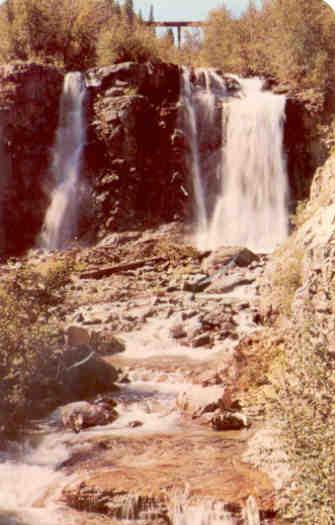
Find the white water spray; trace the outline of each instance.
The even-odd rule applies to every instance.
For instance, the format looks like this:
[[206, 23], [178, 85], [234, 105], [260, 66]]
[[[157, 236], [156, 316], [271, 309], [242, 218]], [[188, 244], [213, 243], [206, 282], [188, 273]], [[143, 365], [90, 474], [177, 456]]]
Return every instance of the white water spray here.
[[[171, 521], [173, 525], [235, 525], [237, 521], [227, 509], [225, 504], [219, 501], [214, 501], [209, 499], [205, 499], [199, 502], [195, 503], [190, 502], [189, 497], [189, 492], [186, 488], [185, 492], [175, 494], [171, 514]], [[246, 508], [244, 509], [242, 519], [243, 525], [260, 525], [260, 521], [259, 512], [256, 501], [253, 497], [249, 497], [246, 504]], [[238, 522], [241, 523], [240, 519]]]
[[283, 128], [286, 101], [285, 96], [274, 95], [270, 92], [262, 91], [262, 81], [258, 79], [240, 80], [244, 97], [233, 101], [229, 104], [225, 146], [223, 148], [222, 177], [221, 191], [218, 196], [209, 230], [208, 247], [214, 249], [222, 245], [242, 245], [258, 251], [268, 251], [274, 249], [276, 245], [284, 241], [288, 234], [288, 211], [287, 206], [288, 188], [285, 159], [283, 152]]
[[63, 91], [60, 103], [60, 115], [56, 141], [53, 154], [52, 169], [55, 185], [51, 198], [51, 202], [47, 211], [41, 235], [41, 246], [47, 249], [62, 249], [76, 234], [78, 215], [78, 192], [81, 164], [82, 151], [85, 140], [84, 108], [85, 88], [81, 73], [76, 72], [67, 74], [64, 80]]
[[186, 132], [189, 138], [190, 148], [190, 161], [192, 173], [193, 187], [195, 202], [195, 218], [196, 226], [199, 232], [203, 232], [207, 230], [207, 215], [205, 203], [205, 197], [202, 182], [200, 165], [199, 146], [197, 132], [197, 123], [195, 106], [192, 95], [191, 78], [191, 71], [183, 67], [183, 99], [186, 115]]
[[[194, 71], [183, 69], [183, 92], [182, 99], [186, 116], [184, 127], [189, 144], [191, 162], [189, 168], [193, 180], [195, 215], [195, 238], [198, 249], [215, 249], [224, 245], [242, 245], [258, 251], [269, 251], [286, 238], [288, 233], [288, 187], [285, 158], [283, 151], [283, 127], [286, 101], [285, 96], [276, 95], [263, 90], [263, 83], [261, 79], [241, 79], [233, 77], [242, 89], [238, 95], [229, 95], [224, 78], [212, 70], [198, 69]], [[209, 163], [203, 157], [216, 148], [222, 150], [215, 162]], [[217, 144], [218, 123], [217, 116], [221, 108], [220, 144]], [[206, 148], [201, 147], [204, 142], [204, 134], [206, 134]]]
[[201, 153], [203, 142], [207, 142], [209, 135], [215, 126], [216, 116], [216, 108], [217, 98], [226, 97], [226, 89], [223, 79], [217, 74], [211, 70], [200, 68], [193, 71], [187, 68], [183, 68], [182, 73], [182, 102], [181, 106], [184, 110], [183, 117], [183, 125], [189, 148], [188, 161], [188, 168], [192, 176], [194, 203], [194, 220], [199, 236], [206, 236], [209, 227], [207, 210], [208, 204], [207, 194], [208, 190], [208, 182], [205, 178], [209, 168], [208, 164], [214, 164], [210, 158], [203, 159]]

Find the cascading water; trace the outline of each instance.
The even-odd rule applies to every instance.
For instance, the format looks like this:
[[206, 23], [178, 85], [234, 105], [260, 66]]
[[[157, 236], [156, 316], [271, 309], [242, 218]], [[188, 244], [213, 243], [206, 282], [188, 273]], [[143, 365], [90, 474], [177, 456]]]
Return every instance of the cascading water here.
[[217, 97], [223, 97], [227, 94], [223, 79], [213, 71], [199, 68], [193, 71], [187, 68], [182, 68], [182, 97], [181, 106], [183, 109], [183, 125], [188, 142], [189, 147], [188, 162], [188, 169], [192, 175], [194, 202], [194, 219], [199, 237], [207, 235], [209, 225], [208, 220], [208, 194], [210, 191], [209, 185], [205, 175], [209, 170], [212, 171], [217, 164], [217, 160], [210, 155], [205, 159], [201, 154], [202, 146], [208, 139], [216, 125], [216, 101]]
[[[226, 85], [226, 80], [212, 70], [199, 69], [194, 71], [183, 69], [183, 99], [187, 118], [184, 124], [185, 133], [189, 143], [191, 161], [189, 170], [193, 180], [195, 208], [195, 234], [197, 247], [201, 249], [215, 249], [224, 245], [242, 245], [258, 251], [269, 251], [285, 239], [288, 233], [288, 211], [287, 207], [288, 187], [285, 158], [283, 151], [283, 127], [286, 101], [285, 96], [277, 95], [263, 90], [263, 81], [257, 78], [243, 79], [231, 76], [241, 87], [240, 92], [229, 94]], [[214, 163], [206, 164], [206, 156], [218, 150], [222, 151]], [[201, 147], [205, 140], [200, 136], [207, 133], [207, 150]], [[202, 75], [205, 79], [202, 86], [200, 80]], [[217, 137], [218, 129], [220, 133], [219, 144]], [[218, 125], [217, 114], [221, 114]]]
[[202, 183], [200, 167], [199, 148], [197, 133], [197, 124], [195, 106], [193, 102], [190, 71], [184, 67], [183, 72], [183, 98], [186, 114], [186, 125], [188, 129], [186, 131], [190, 140], [190, 160], [192, 173], [194, 197], [195, 199], [195, 219], [197, 229], [201, 232], [206, 231], [207, 227], [207, 216], [204, 191]]
[[221, 245], [242, 245], [258, 251], [269, 251], [286, 238], [288, 233], [288, 213], [287, 204], [288, 188], [285, 159], [283, 152], [283, 124], [285, 116], [285, 96], [274, 95], [270, 92], [262, 91], [263, 82], [259, 79], [240, 80], [243, 93], [242, 98], [234, 100], [229, 104], [226, 135], [226, 142], [223, 148], [222, 177], [221, 190], [218, 196], [210, 226], [208, 239], [210, 248], [214, 249]]
[[85, 85], [81, 73], [75, 72], [67, 74], [64, 80], [63, 91], [60, 102], [60, 115], [56, 141], [53, 154], [52, 169], [55, 186], [51, 196], [51, 201], [46, 214], [41, 236], [41, 246], [47, 249], [62, 249], [76, 234], [78, 215], [78, 193], [82, 152], [85, 140], [85, 126], [84, 111]]
[[[206, 500], [196, 503], [190, 503], [187, 489], [184, 493], [177, 493], [174, 498], [174, 503], [171, 514], [171, 521], [173, 525], [236, 525], [237, 521], [227, 509], [224, 503], [217, 501]], [[243, 525], [260, 525], [260, 516], [256, 501], [253, 497], [249, 497], [244, 510], [242, 519]], [[239, 519], [237, 523], [242, 523]]]

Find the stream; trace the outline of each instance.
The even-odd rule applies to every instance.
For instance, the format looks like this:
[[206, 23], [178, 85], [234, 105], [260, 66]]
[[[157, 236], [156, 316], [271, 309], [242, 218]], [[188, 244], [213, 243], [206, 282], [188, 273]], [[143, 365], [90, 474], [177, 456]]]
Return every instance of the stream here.
[[[229, 368], [232, 362], [234, 347], [243, 336], [257, 328], [253, 321], [253, 310], [250, 306], [257, 293], [256, 283], [237, 286], [222, 297], [212, 290], [197, 294], [196, 301], [186, 292], [172, 316], [165, 304], [137, 330], [120, 333], [127, 347], [124, 353], [108, 358], [113, 365], [120, 367], [127, 376], [128, 383], [122, 383], [113, 395], [119, 416], [115, 422], [106, 426], [93, 427], [76, 434], [63, 428], [61, 422], [61, 407], [43, 421], [34, 421], [19, 443], [14, 443], [1, 455], [0, 476], [0, 525], [87, 525], [113, 522], [99, 514], [72, 510], [62, 500], [63, 489], [83, 479], [91, 472], [90, 457], [93, 461], [98, 449], [97, 463], [101, 466], [100, 451], [114, 442], [111, 451], [118, 456], [116, 447], [120, 446], [121, 459], [106, 460], [106, 467], [112, 461], [112, 472], [127, 465], [135, 472], [134, 493], [137, 494], [137, 477], [142, 480], [142, 465], [160, 469], [156, 463], [170, 453], [172, 469], [168, 468], [165, 479], [173, 477], [174, 467], [177, 471], [174, 497], [170, 498], [168, 513], [171, 525], [231, 525], [241, 523], [226, 508], [224, 501], [216, 499], [218, 481], [215, 476], [220, 475], [220, 458], [227, 455], [226, 447], [235, 455], [240, 453], [240, 443], [246, 439], [248, 430], [225, 433], [223, 441], [220, 432], [215, 434], [191, 415], [205, 405], [210, 399], [222, 396], [225, 389], [224, 384], [203, 387], [203, 377]], [[239, 305], [233, 312], [238, 336], [216, 341], [210, 350], [206, 347], [193, 348], [182, 343], [171, 335], [180, 320], [183, 311], [196, 308], [227, 307], [230, 303]], [[219, 470], [214, 474], [213, 487], [206, 488], [206, 480], [202, 496], [196, 500], [188, 495], [193, 460], [197, 464], [200, 486], [202, 476], [210, 481], [214, 467]], [[122, 510], [117, 522], [160, 523], [134, 511], [132, 489], [122, 506]], [[250, 525], [260, 525], [259, 512], [253, 499], [249, 499], [245, 509], [243, 523]], [[188, 332], [196, 331], [200, 322], [197, 316], [183, 314], [184, 326]], [[253, 271], [257, 276], [262, 269], [256, 265]], [[80, 307], [76, 315], [85, 313], [85, 307]], [[238, 268], [233, 271], [233, 276], [242, 275]], [[207, 464], [212, 454], [212, 464]], [[91, 286], [88, 280], [83, 286]], [[143, 478], [143, 487], [148, 482]], [[136, 309], [136, 299], [132, 303]], [[156, 491], [155, 482], [152, 491]]]

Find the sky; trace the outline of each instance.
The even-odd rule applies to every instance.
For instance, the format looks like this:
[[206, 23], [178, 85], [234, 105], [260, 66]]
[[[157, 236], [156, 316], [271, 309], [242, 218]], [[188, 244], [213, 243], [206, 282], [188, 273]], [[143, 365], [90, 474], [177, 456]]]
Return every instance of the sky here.
[[[163, 20], [169, 21], [180, 20], [205, 20], [210, 10], [221, 5], [222, 5], [222, 0], [133, 0], [137, 11], [141, 9], [145, 20], [148, 16], [151, 3], [154, 7], [156, 21]], [[226, 0], [226, 4], [233, 14], [237, 16], [244, 10], [248, 3], [248, 0]], [[335, 0], [327, 0], [327, 3], [335, 9]]]

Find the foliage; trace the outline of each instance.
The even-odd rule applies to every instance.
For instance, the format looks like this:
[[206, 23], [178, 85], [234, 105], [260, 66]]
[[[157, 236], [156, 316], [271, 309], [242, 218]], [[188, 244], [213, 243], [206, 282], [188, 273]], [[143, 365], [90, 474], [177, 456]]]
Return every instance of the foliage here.
[[169, 61], [172, 57], [174, 51], [174, 47], [170, 37], [165, 36], [161, 38], [157, 38], [152, 30], [142, 24], [137, 22], [132, 25], [129, 24], [126, 19], [114, 19], [110, 25], [101, 31], [97, 44], [97, 59], [100, 66], [127, 61], [145, 62], [150, 60], [153, 61], [162, 59]]
[[296, 245], [294, 236], [291, 236], [275, 254], [273, 266], [270, 278], [272, 308], [279, 314], [289, 317], [291, 316], [291, 308], [295, 293], [302, 284], [302, 268], [304, 251]]
[[201, 38], [200, 32], [194, 30], [188, 31], [184, 31], [183, 36], [183, 40], [181, 48], [176, 54], [175, 61], [180, 64], [191, 67], [192, 66], [199, 67], [202, 65], [201, 56], [201, 51], [202, 47]]
[[6, 420], [6, 415], [11, 414], [11, 422], [15, 422], [16, 417], [20, 418], [33, 400], [40, 387], [50, 379], [43, 372], [54, 355], [61, 348], [62, 334], [56, 317], [56, 313], [64, 301], [64, 289], [69, 280], [70, 265], [59, 264], [43, 274], [25, 265], [16, 271], [12, 278], [3, 284], [0, 291], [0, 314], [1, 318], [0, 345], [1, 400], [0, 404], [2, 417]]
[[335, 520], [334, 489], [335, 478], [334, 461], [335, 439], [335, 371], [334, 360], [326, 341], [320, 341], [320, 335], [316, 326], [315, 319], [311, 318], [300, 330], [292, 330], [286, 335], [285, 356], [280, 367], [272, 376], [271, 380], [276, 393], [272, 407], [273, 415], [279, 417], [283, 439], [293, 475], [291, 483], [286, 489], [286, 498], [285, 518], [298, 525], [314, 524], [331, 525]]
[[239, 51], [238, 34], [237, 32], [238, 22], [233, 19], [228, 9], [224, 5], [222, 7], [214, 10], [210, 13], [205, 32], [205, 36], [203, 50], [203, 58], [208, 65], [218, 68], [222, 68], [228, 71], [240, 71], [242, 65]]
[[310, 0], [307, 10], [305, 0], [266, 0], [260, 9], [251, 1], [247, 10], [239, 20], [235, 19], [224, 6], [211, 12], [205, 31], [203, 57], [209, 65], [244, 74], [255, 74], [275, 77], [278, 81], [288, 82], [294, 87], [316, 87], [323, 89], [334, 80], [335, 44], [333, 37], [335, 29], [335, 18], [332, 9], [321, 0]]
[[119, 5], [110, 0], [8, 0], [0, 9], [0, 56], [2, 61], [19, 60], [35, 60], [55, 63], [63, 66], [67, 69], [82, 69], [95, 65], [95, 42], [102, 27], [107, 24], [119, 11]]

